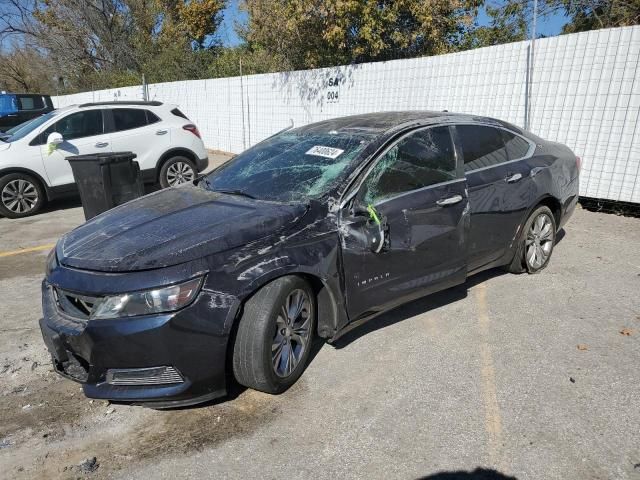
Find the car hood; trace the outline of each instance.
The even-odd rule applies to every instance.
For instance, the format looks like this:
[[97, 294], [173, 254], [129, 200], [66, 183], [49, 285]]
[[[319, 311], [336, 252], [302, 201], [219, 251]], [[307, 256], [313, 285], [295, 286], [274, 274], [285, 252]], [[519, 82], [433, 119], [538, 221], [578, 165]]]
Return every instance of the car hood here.
[[291, 225], [305, 213], [306, 205], [276, 204], [248, 199], [243, 197], [212, 192], [195, 186], [188, 186], [167, 189], [135, 200], [98, 216], [64, 236], [58, 244], [56, 251], [60, 264], [80, 269], [118, 272], [151, 269], [175, 265], [234, 248], [273, 234]]
[[0, 152], [6, 151], [7, 150], [11, 147], [11, 143], [0, 140]]

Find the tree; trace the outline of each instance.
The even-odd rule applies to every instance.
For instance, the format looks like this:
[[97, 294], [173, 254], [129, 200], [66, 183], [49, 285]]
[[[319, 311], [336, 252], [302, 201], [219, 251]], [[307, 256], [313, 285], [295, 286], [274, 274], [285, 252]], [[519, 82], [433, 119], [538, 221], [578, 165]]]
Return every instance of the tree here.
[[64, 76], [67, 84], [72, 90], [110, 86], [121, 86], [139, 83], [141, 74], [146, 74], [149, 81], [165, 81], [199, 77], [205, 73], [207, 61], [213, 57], [207, 50], [216, 45], [215, 36], [225, 4], [225, 0], [2, 0], [10, 3], [0, 4], [0, 38], [12, 35], [21, 37], [13, 49], [22, 48], [25, 43], [32, 44], [45, 55], [53, 76]]
[[489, 24], [484, 26], [478, 26], [469, 30], [466, 36], [462, 39], [461, 48], [465, 49], [479, 47], [484, 47], [525, 40], [528, 33], [529, 18], [532, 13], [525, 2], [520, 2], [508, 1], [505, 5], [493, 7], [488, 5], [484, 8], [489, 19]]
[[10, 52], [0, 54], [0, 90], [24, 92], [52, 93], [53, 89], [53, 79], [50, 75], [49, 65], [46, 56], [34, 48], [24, 47], [14, 49]]
[[443, 53], [454, 50], [460, 38], [471, 25], [474, 14], [481, 2], [473, 0], [243, 0], [242, 6], [248, 13], [248, 24], [240, 29], [240, 33], [250, 47], [265, 50], [275, 57], [284, 58], [286, 68], [310, 68], [340, 64], [401, 58]]
[[550, 2], [551, 7], [562, 8], [571, 19], [571, 21], [563, 27], [563, 33], [570, 33], [595, 29], [635, 25], [640, 23], [640, 0], [555, 0]]

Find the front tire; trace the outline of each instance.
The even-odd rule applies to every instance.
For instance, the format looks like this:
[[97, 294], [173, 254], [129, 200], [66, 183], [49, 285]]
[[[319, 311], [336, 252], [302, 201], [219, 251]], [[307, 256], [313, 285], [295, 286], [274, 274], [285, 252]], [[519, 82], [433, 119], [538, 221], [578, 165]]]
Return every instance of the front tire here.
[[304, 370], [310, 354], [316, 323], [316, 300], [312, 289], [306, 281], [296, 276], [285, 276], [275, 280], [265, 286], [246, 302], [243, 314], [239, 322], [233, 353], [233, 372], [237, 381], [244, 386], [268, 393], [275, 394], [283, 392], [296, 382]]
[[181, 156], [177, 156], [169, 159], [162, 165], [159, 176], [160, 185], [164, 188], [192, 182], [196, 179], [197, 171], [195, 164], [188, 158]]
[[525, 271], [531, 274], [537, 273], [546, 268], [550, 260], [555, 245], [556, 233], [556, 224], [554, 215], [548, 207], [544, 206], [540, 206], [532, 212], [524, 226], [522, 232], [518, 241], [518, 245], [512, 262], [507, 266], [507, 270], [512, 273], [521, 273]]
[[40, 211], [45, 202], [45, 192], [40, 182], [33, 177], [29, 175], [21, 173], [13, 173], [0, 178], [0, 215], [13, 219], [26, 217], [34, 214]]

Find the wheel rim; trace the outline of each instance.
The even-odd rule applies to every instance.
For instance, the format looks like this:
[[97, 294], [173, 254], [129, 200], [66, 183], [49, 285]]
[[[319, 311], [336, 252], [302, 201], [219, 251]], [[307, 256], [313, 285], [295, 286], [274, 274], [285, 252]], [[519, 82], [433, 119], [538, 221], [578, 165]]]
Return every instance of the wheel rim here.
[[272, 363], [275, 373], [280, 377], [287, 377], [291, 375], [302, 359], [308, 347], [311, 333], [311, 313], [310, 308], [311, 304], [309, 296], [304, 290], [296, 289], [288, 295], [278, 314], [276, 321], [276, 330], [272, 342]]
[[526, 260], [528, 265], [535, 269], [542, 267], [547, 261], [552, 251], [554, 239], [554, 234], [553, 223], [550, 217], [545, 213], [541, 213], [536, 218], [532, 224], [527, 234], [526, 243]]
[[168, 184], [172, 186], [194, 181], [195, 174], [192, 167], [187, 163], [178, 161], [169, 166], [166, 176]]
[[26, 213], [32, 210], [37, 204], [39, 197], [37, 189], [34, 184], [26, 180], [21, 179], [17, 179], [9, 182], [5, 185], [1, 193], [1, 199], [3, 206], [13, 213]]

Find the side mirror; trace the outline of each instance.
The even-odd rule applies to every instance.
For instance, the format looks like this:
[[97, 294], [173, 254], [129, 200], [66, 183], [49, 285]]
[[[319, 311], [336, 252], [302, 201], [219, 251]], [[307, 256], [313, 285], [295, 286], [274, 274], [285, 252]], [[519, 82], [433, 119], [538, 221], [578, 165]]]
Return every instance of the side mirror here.
[[50, 145], [60, 145], [64, 141], [63, 137], [60, 133], [56, 132], [53, 132], [48, 136], [47, 140], [47, 144]]
[[387, 249], [389, 245], [388, 230], [386, 219], [376, 211], [374, 207], [365, 205], [362, 201], [356, 198], [353, 202], [350, 211], [350, 215], [359, 220], [346, 226], [349, 236], [355, 240], [359, 246], [363, 247], [374, 253], [379, 253]]
[[366, 205], [363, 202], [356, 198], [353, 202], [352, 205], [351, 210], [351, 214], [355, 217], [363, 217], [361, 216], [369, 217], [370, 215]]

